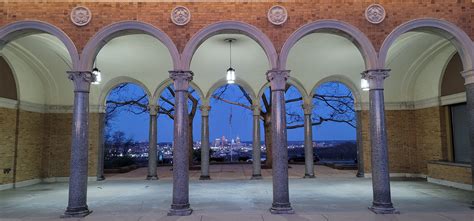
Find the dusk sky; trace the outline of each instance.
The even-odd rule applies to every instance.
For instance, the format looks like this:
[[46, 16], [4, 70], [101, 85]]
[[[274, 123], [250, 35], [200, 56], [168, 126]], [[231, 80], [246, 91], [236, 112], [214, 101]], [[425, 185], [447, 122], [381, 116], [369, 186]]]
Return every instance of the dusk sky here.
[[[211, 104], [212, 108], [209, 115], [210, 139], [212, 141], [216, 138], [224, 136], [229, 139], [238, 136], [244, 141], [252, 141], [252, 112], [242, 107], [228, 104], [212, 99]], [[136, 115], [126, 111], [119, 111], [112, 123], [112, 131], [123, 131], [128, 136], [138, 141], [148, 141], [149, 117], [148, 113]], [[317, 141], [330, 140], [356, 140], [356, 133], [354, 128], [346, 124], [341, 123], [325, 122], [324, 124], [313, 127], [313, 140]], [[167, 115], [160, 115], [158, 118], [158, 142], [171, 142], [173, 138], [173, 122]], [[235, 85], [227, 88], [225, 97], [240, 102], [245, 103], [245, 99], [242, 98], [242, 94]], [[195, 142], [200, 140], [201, 118], [200, 111], [198, 111], [193, 122], [193, 133]], [[288, 141], [304, 141], [303, 128], [288, 130]], [[139, 95], [144, 92], [137, 86], [131, 83], [126, 93]], [[301, 102], [300, 103], [287, 104], [287, 109], [295, 111], [302, 114]], [[292, 87], [287, 93], [286, 98], [299, 96], [297, 90]], [[326, 109], [316, 107], [315, 112], [323, 113]], [[263, 141], [263, 126], [261, 120], [261, 136]], [[348, 89], [344, 87], [342, 91], [348, 93]], [[230, 122], [229, 118], [232, 113], [232, 118]]]

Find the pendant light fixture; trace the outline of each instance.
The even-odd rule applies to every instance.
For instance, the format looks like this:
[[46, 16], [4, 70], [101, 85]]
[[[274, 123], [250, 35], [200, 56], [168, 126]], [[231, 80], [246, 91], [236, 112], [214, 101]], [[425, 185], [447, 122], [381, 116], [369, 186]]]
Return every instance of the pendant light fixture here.
[[364, 91], [369, 91], [370, 87], [369, 89], [369, 83], [367, 79], [363, 78], [361, 80], [361, 89]]
[[96, 60], [94, 64], [95, 67], [93, 68], [92, 73], [95, 77], [95, 80], [91, 83], [95, 85], [96, 85], [100, 84], [101, 80], [101, 73], [99, 69], [97, 67], [97, 57]]
[[232, 68], [232, 42], [236, 40], [237, 39], [229, 38], [225, 40], [229, 42], [229, 58], [230, 62], [229, 63], [229, 67], [226, 72], [226, 79], [228, 84], [232, 84], [235, 83], [235, 69]]

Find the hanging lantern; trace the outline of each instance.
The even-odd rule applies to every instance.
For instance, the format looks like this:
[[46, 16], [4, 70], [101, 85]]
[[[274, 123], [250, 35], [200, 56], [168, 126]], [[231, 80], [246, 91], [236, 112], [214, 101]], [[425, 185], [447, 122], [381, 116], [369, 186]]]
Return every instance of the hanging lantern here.
[[228, 84], [232, 84], [235, 83], [235, 78], [236, 80], [235, 73], [235, 69], [232, 68], [232, 42], [236, 40], [232, 38], [230, 38], [225, 40], [229, 42], [229, 67], [226, 72], [226, 79]]
[[362, 78], [361, 81], [361, 89], [364, 91], [369, 91], [370, 88], [369, 83], [367, 79]]
[[95, 77], [95, 81], [92, 82], [92, 84], [96, 84], [94, 85], [100, 84], [101, 80], [101, 74], [100, 70], [96, 67], [92, 70], [92, 73]]

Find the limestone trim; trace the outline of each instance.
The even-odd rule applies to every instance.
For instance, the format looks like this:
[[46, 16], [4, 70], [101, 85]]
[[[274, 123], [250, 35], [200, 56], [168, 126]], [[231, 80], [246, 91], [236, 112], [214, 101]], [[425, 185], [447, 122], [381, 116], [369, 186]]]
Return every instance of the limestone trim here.
[[222, 21], [207, 26], [195, 33], [191, 39], [187, 43], [182, 53], [181, 58], [182, 69], [189, 70], [191, 65], [192, 58], [194, 54], [201, 44], [209, 38], [213, 36], [218, 34], [229, 33], [236, 33], [243, 34], [251, 38], [257, 42], [263, 49], [267, 57], [270, 69], [273, 69], [277, 67], [278, 54], [271, 40], [258, 28], [250, 24], [238, 21]]
[[366, 69], [372, 69], [376, 67], [377, 61], [377, 54], [375, 49], [371, 42], [365, 34], [356, 27], [350, 24], [340, 21], [327, 19], [329, 20], [320, 20], [304, 25], [291, 34], [284, 44], [281, 50], [279, 58], [279, 69], [287, 69], [287, 62], [289, 54], [294, 45], [301, 39], [306, 36], [317, 31], [325, 30], [329, 30], [330, 33], [332, 29], [333, 30], [339, 33], [336, 34], [342, 35], [340, 32], [344, 33], [343, 36], [347, 38], [353, 42], [359, 50], [363, 58], [365, 63]]
[[134, 31], [144, 33], [156, 38], [158, 40], [165, 45], [169, 52], [173, 62], [173, 66], [175, 69], [180, 66], [180, 56], [177, 48], [174, 43], [168, 35], [164, 32], [158, 28], [150, 24], [144, 22], [134, 21], [123, 21], [114, 23], [103, 28], [94, 35], [87, 43], [82, 52], [81, 57], [81, 65], [80, 63], [81, 70], [87, 70], [92, 69], [93, 64], [94, 60], [101, 48], [110, 40], [126, 32]]
[[453, 94], [451, 95], [443, 96], [440, 98], [440, 102], [441, 106], [449, 105], [454, 104], [463, 103], [467, 101], [466, 94], [466, 92], [462, 92], [462, 93]]
[[465, 80], [465, 85], [472, 84], [474, 84], [474, 69], [472, 69], [470, 70], [462, 71], [461, 74], [464, 78]]
[[424, 18], [422, 19], [415, 19], [402, 24], [394, 29], [387, 37], [384, 41], [379, 51], [379, 55], [377, 63], [377, 68], [381, 68], [386, 67], [386, 61], [390, 47], [391, 47], [398, 37], [407, 32], [415, 30], [420, 31], [434, 32], [442, 36], [451, 41], [460, 55], [463, 64], [464, 70], [472, 70], [474, 61], [474, 50], [472, 46], [472, 41], [468, 35], [461, 29], [454, 24], [444, 20], [433, 18]]
[[150, 91], [146, 85], [137, 79], [126, 76], [121, 76], [112, 79], [108, 81], [107, 82], [104, 86], [100, 85], [100, 93], [98, 103], [99, 105], [103, 105], [105, 108], [106, 102], [107, 96], [108, 96], [111, 90], [112, 90], [119, 85], [123, 83], [130, 83], [135, 84], [141, 88], [147, 95], [147, 97], [150, 102], [151, 95]]
[[19, 37], [29, 33], [32, 34], [39, 32], [42, 32], [50, 34], [58, 38], [65, 46], [71, 58], [72, 64], [72, 69], [75, 70], [79, 69], [79, 64], [80, 60], [78, 51], [75, 45], [68, 35], [59, 28], [51, 24], [42, 21], [32, 20], [28, 20], [26, 21], [19, 21], [11, 23], [1, 28], [0, 29], [0, 41], [2, 46], [7, 43], [12, 41]]
[[19, 108], [18, 107], [19, 102], [16, 100], [0, 97], [0, 108], [15, 109]]
[[427, 182], [436, 184], [446, 186], [452, 187], [460, 189], [472, 191], [473, 190], [473, 185], [469, 184], [460, 183], [446, 180], [438, 179], [430, 177], [427, 177]]

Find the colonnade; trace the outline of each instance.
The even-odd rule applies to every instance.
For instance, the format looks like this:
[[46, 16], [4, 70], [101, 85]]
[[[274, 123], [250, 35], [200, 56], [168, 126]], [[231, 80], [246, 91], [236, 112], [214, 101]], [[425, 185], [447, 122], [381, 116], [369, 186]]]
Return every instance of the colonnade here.
[[[395, 213], [391, 200], [389, 176], [387, 138], [385, 122], [383, 86], [384, 79], [388, 77], [390, 70], [384, 69], [363, 71], [362, 77], [369, 81], [370, 124], [373, 192], [373, 203], [370, 209], [376, 213]], [[94, 77], [91, 72], [69, 72], [69, 78], [74, 82], [75, 90], [75, 95], [73, 121], [71, 163], [71, 173], [69, 185], [69, 201], [65, 216], [84, 216], [90, 213], [86, 202], [87, 194], [88, 100], [90, 85]], [[188, 145], [190, 135], [187, 129], [188, 122], [187, 99], [189, 85], [193, 78], [193, 72], [177, 70], [170, 72], [170, 77], [173, 81], [175, 94], [174, 136], [173, 161], [173, 192], [171, 208], [168, 214], [181, 216], [191, 214], [192, 210], [189, 203], [189, 153]], [[290, 70], [269, 70], [267, 74], [267, 79], [270, 83], [272, 94], [272, 118], [271, 137], [274, 149], [272, 153], [273, 161], [272, 169], [273, 187], [273, 201], [270, 211], [275, 214], [283, 214], [294, 213], [289, 198], [287, 137], [286, 132], [285, 90]], [[209, 172], [209, 130], [208, 119], [210, 107], [207, 103], [201, 106], [202, 116], [202, 144], [201, 179], [210, 179]], [[259, 127], [260, 109], [257, 105], [253, 105], [253, 168], [252, 179], [261, 179], [260, 156], [260, 132]], [[312, 105], [304, 104], [305, 126], [305, 148], [306, 162], [305, 177], [314, 177], [314, 167], [312, 158], [311, 119]], [[150, 147], [150, 156], [156, 156], [156, 114], [158, 110], [158, 106], [150, 106]], [[471, 83], [467, 84], [469, 110], [474, 110], [474, 82], [473, 71], [463, 73]], [[156, 168], [156, 157], [150, 157], [150, 166], [148, 170], [148, 179], [157, 179]], [[471, 126], [471, 135], [474, 131]]]

